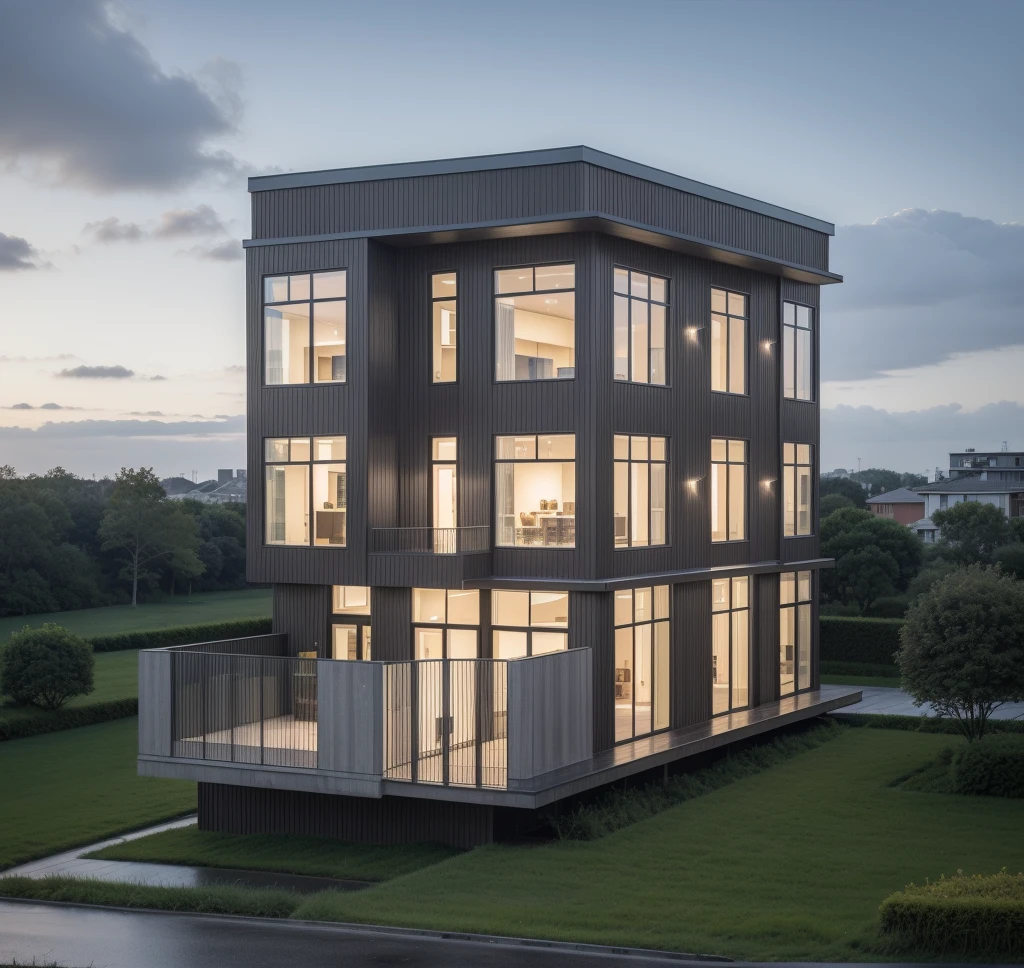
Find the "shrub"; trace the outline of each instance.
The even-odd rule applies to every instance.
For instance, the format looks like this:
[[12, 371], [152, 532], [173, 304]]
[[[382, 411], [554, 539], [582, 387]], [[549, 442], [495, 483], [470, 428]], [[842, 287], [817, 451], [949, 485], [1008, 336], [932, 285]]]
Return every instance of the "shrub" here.
[[250, 618], [222, 622], [191, 625], [143, 631], [134, 631], [105, 636], [94, 637], [89, 640], [95, 652], [103, 652], [155, 648], [255, 635], [268, 634], [272, 631], [271, 618]]
[[84, 639], [55, 624], [47, 623], [37, 629], [27, 628], [11, 636], [4, 649], [2, 670], [0, 674], [0, 693], [8, 694], [18, 704], [32, 704], [44, 709], [58, 709], [72, 698], [92, 692], [94, 659], [92, 648]]
[[1024, 737], [1012, 735], [989, 736], [959, 751], [952, 762], [952, 788], [954, 793], [961, 794], [1024, 798]]
[[828, 616], [820, 617], [820, 660], [863, 662], [884, 665], [894, 665], [895, 655], [900, 645], [900, 632], [903, 622], [899, 619]]
[[[889, 714], [865, 714], [836, 712], [830, 714], [830, 718], [854, 727], [887, 729], [945, 735], [963, 735], [959, 725], [956, 721], [933, 716], [909, 716]], [[991, 733], [1003, 733], [1024, 734], [1024, 722], [1017, 720], [993, 720], [988, 723], [987, 731]]]
[[959, 871], [956, 876], [918, 886], [913, 884], [885, 899], [880, 908], [882, 933], [901, 945], [944, 955], [955, 954], [974, 956], [983, 954], [1015, 957], [1024, 954], [1024, 874], [1009, 874], [1005, 869], [998, 874], [966, 876]]
[[86, 705], [48, 711], [36, 716], [15, 715], [6, 717], [0, 711], [0, 741], [18, 739], [130, 717], [138, 714], [138, 699], [134, 697], [93, 703]]

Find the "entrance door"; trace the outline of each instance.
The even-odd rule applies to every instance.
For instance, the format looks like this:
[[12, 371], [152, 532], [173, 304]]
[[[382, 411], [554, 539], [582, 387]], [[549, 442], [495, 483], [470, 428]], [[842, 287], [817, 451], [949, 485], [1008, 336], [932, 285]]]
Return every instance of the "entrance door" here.
[[457, 552], [457, 468], [455, 461], [457, 444], [455, 438], [434, 438], [432, 442], [432, 526], [434, 530], [434, 552], [438, 554], [453, 554]]
[[342, 660], [362, 660], [367, 661], [371, 659], [371, 626], [367, 624], [352, 625], [334, 624], [332, 628], [332, 658]]

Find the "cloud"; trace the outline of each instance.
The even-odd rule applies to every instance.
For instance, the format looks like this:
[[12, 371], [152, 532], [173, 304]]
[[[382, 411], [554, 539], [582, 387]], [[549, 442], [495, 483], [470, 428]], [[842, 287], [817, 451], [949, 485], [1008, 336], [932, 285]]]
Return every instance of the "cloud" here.
[[207, 177], [238, 174], [239, 162], [229, 153], [211, 144], [235, 131], [241, 110], [237, 68], [219, 59], [198, 74], [167, 73], [134, 35], [112, 23], [104, 0], [37, 0], [4, 5], [4, 29], [0, 34], [0, 89], [5, 93], [0, 116], [0, 157], [32, 174], [102, 192], [121, 190], [170, 190]]
[[135, 376], [135, 372], [121, 365], [101, 365], [95, 366], [81, 365], [77, 367], [62, 370], [55, 375], [62, 378], [100, 379], [125, 379]]
[[71, 360], [79, 359], [73, 354], [56, 354], [58, 355], [33, 357], [19, 356], [0, 355], [0, 362], [9, 363], [26, 363], [49, 362]]
[[162, 214], [160, 223], [154, 231], [154, 236], [160, 238], [175, 238], [200, 235], [213, 235], [226, 231], [226, 227], [212, 207], [207, 204], [202, 204], [193, 209], [170, 210]]
[[0, 271], [12, 271], [34, 269], [41, 267], [39, 252], [26, 239], [0, 232]]
[[155, 382], [156, 381], [166, 381], [168, 377], [161, 375], [154, 375], [146, 377], [147, 380]]
[[243, 434], [245, 430], [245, 415], [232, 415], [219, 419], [163, 421], [154, 419], [104, 420], [47, 421], [35, 429], [16, 427], [0, 427], [0, 440], [24, 439], [29, 437], [55, 439], [90, 437], [146, 437], [191, 436], [215, 434]]
[[52, 402], [48, 402], [37, 406], [24, 402], [5, 407], [2, 409], [19, 410], [45, 410], [49, 411], [68, 410], [80, 410], [85, 409], [80, 407], [62, 405]]
[[83, 231], [91, 233], [98, 242], [106, 243], [141, 240], [144, 236], [144, 230], [139, 224], [132, 222], [123, 222], [115, 215], [99, 221], [86, 224]]
[[822, 373], [827, 380], [856, 380], [870, 378], [890, 370], [912, 368], [942, 362], [958, 354], [1024, 344], [1024, 224], [995, 222], [939, 210], [928, 211], [910, 208], [868, 224], [839, 227], [829, 261], [847, 279], [842, 285], [823, 288]]
[[207, 260], [228, 262], [239, 261], [244, 258], [244, 251], [239, 241], [231, 239], [208, 247], [194, 246], [188, 250], [188, 254]]
[[241, 364], [232, 364], [224, 367], [224, 372], [229, 375], [234, 376], [246, 374], [246, 366]]

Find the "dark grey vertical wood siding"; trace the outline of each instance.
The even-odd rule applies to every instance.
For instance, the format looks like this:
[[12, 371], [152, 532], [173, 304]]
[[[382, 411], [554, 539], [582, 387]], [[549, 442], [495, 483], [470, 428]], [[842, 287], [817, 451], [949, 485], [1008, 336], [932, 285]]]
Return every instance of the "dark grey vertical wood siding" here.
[[571, 592], [569, 602], [569, 648], [588, 647], [593, 650], [593, 683], [594, 753], [609, 748], [615, 744], [614, 725], [614, 593], [581, 593]]
[[288, 654], [295, 656], [298, 652], [317, 650], [321, 657], [329, 657], [331, 653], [330, 630], [330, 620], [332, 605], [332, 589], [331, 585], [285, 584], [274, 585], [273, 604], [273, 632], [288, 634]]
[[755, 612], [754, 618], [755, 652], [753, 667], [755, 678], [753, 697], [756, 704], [775, 701], [779, 698], [779, 574], [766, 574], [755, 576], [754, 602]]
[[672, 616], [672, 725], [676, 728], [708, 720], [712, 716], [711, 607], [711, 581], [702, 581], [673, 585]]
[[412, 590], [407, 587], [376, 587], [372, 588], [373, 659], [381, 661], [403, 661], [413, 658], [411, 622], [412, 616]]

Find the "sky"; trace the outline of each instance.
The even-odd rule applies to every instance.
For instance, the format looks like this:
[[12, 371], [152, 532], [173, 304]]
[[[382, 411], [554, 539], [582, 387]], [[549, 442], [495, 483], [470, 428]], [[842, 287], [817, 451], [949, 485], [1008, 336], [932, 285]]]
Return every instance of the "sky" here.
[[244, 265], [240, 240], [249, 235], [247, 175], [583, 144], [834, 222], [831, 265], [847, 281], [822, 290], [822, 469], [879, 466], [923, 472], [945, 464], [950, 449], [1024, 448], [1024, 308], [1023, 58], [1024, 3], [774, 0], [662, 2], [360, 3], [244, 0], [0, 0], [0, 461], [25, 474], [60, 466], [84, 476], [114, 474], [120, 466], [153, 466], [158, 475], [214, 476], [217, 467], [244, 467]]

